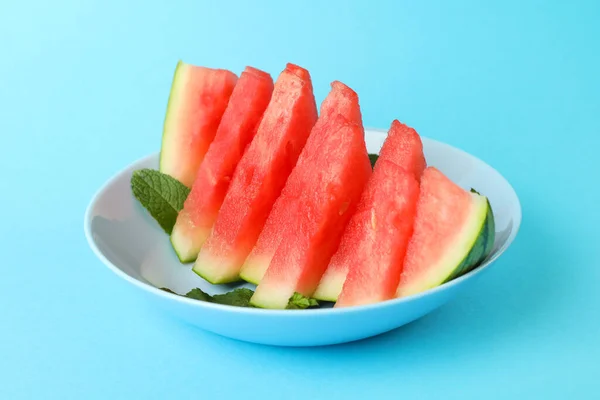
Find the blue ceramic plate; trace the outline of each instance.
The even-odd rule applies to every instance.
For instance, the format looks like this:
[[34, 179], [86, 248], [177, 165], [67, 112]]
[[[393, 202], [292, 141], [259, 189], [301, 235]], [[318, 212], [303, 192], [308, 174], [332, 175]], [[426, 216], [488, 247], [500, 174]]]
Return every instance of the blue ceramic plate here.
[[[134, 163], [110, 179], [93, 198], [86, 212], [84, 224], [85, 234], [90, 246], [99, 259], [119, 277], [132, 284], [132, 288], [136, 290], [155, 306], [203, 329], [238, 340], [281, 346], [312, 346], [342, 343], [370, 337], [399, 327], [421, 317], [444, 304], [461, 291], [466, 290], [509, 246], [516, 236], [521, 222], [521, 208], [516, 194], [510, 184], [494, 169], [477, 158], [451, 146], [423, 137], [424, 150], [428, 164], [437, 167], [456, 183], [467, 189], [473, 187], [489, 198], [494, 212], [496, 227], [496, 239], [492, 253], [482, 265], [464, 276], [431, 290], [410, 297], [357, 307], [302, 310], [268, 310], [227, 306], [198, 301], [168, 293], [157, 288], [166, 286], [178, 293], [185, 293], [193, 288], [198, 287], [211, 294], [229, 291], [233, 287], [212, 285], [193, 273], [190, 265], [180, 265], [171, 247], [168, 238], [158, 225], [135, 200], [131, 193], [130, 180], [133, 171], [142, 168], [158, 168], [158, 154], [151, 155]], [[386, 136], [386, 131], [366, 129], [366, 139], [369, 152], [378, 152]]]

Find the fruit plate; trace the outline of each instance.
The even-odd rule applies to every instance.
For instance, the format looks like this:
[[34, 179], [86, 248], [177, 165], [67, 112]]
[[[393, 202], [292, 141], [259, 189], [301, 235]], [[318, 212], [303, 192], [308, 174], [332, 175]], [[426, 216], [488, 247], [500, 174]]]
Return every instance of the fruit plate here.
[[[263, 344], [285, 346], [313, 346], [337, 344], [371, 337], [400, 327], [425, 315], [450, 300], [461, 291], [465, 290], [506, 250], [516, 237], [521, 221], [521, 207], [514, 189], [497, 171], [479, 159], [449, 145], [423, 137], [424, 152], [429, 165], [437, 167], [451, 179], [465, 189], [474, 188], [489, 198], [495, 216], [496, 238], [492, 252], [481, 265], [465, 275], [433, 289], [412, 296], [364, 306], [299, 310], [270, 310], [236, 307], [205, 302], [174, 295], [158, 288], [167, 287], [178, 293], [185, 293], [193, 288], [198, 287], [211, 294], [223, 293], [232, 289], [232, 285], [211, 285], [193, 272], [190, 264], [180, 264], [165, 233], [137, 202], [131, 194], [130, 179], [133, 171], [142, 168], [158, 168], [158, 154], [151, 155], [135, 162], [109, 180], [96, 194], [89, 205], [85, 215], [84, 228], [89, 245], [100, 260], [121, 278], [128, 282], [151, 302], [153, 307], [163, 310], [205, 330], [234, 339]], [[366, 142], [369, 153], [378, 153], [386, 136], [387, 130], [366, 129]]]

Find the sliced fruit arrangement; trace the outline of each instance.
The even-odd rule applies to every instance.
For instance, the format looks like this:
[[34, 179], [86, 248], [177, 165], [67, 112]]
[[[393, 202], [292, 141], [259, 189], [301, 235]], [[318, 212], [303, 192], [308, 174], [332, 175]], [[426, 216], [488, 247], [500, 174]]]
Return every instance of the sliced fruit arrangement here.
[[269, 74], [248, 66], [236, 84], [213, 141], [199, 169], [190, 193], [184, 205], [184, 209], [179, 213], [171, 238], [174, 249], [182, 262], [190, 262], [195, 260], [202, 245], [210, 233], [229, 187], [234, 171], [246, 148], [253, 138], [271, 97], [273, 89], [273, 81]]
[[174, 76], [164, 123], [161, 153], [160, 158], [160, 171], [171, 176], [190, 188], [193, 183], [198, 169], [215, 135], [237, 80], [237, 76], [231, 71], [220, 69], [214, 69], [192, 65], [180, 61], [177, 65]]
[[428, 167], [423, 174], [413, 234], [408, 247], [402, 273], [396, 295], [402, 297], [415, 294], [442, 284], [471, 270], [489, 255], [493, 247], [495, 236], [494, 218], [488, 199], [475, 192], [468, 192], [458, 186], [434, 167]]
[[241, 159], [233, 176], [230, 186], [211, 233], [202, 247], [193, 269], [196, 273], [212, 283], [225, 283], [239, 280], [239, 272], [247, 256], [255, 244], [274, 203], [279, 196], [291, 171], [294, 167], [311, 131], [317, 119], [317, 112], [310, 75], [307, 70], [290, 63], [277, 79], [271, 100], [264, 114], [256, 135]]
[[355, 215], [357, 230], [348, 230], [346, 249], [350, 248], [347, 254], [348, 264], [348, 273], [335, 307], [374, 303], [393, 298], [397, 289], [402, 266], [408, 243], [413, 231], [413, 225], [416, 212], [416, 205], [419, 194], [419, 184], [413, 175], [390, 161], [379, 160], [363, 196], [365, 209]]
[[[259, 284], [267, 269], [283, 237], [281, 233], [294, 228], [289, 224], [294, 222], [299, 212], [296, 208], [298, 200], [310, 181], [314, 179], [314, 175], [305, 173], [306, 168], [298, 168], [294, 169], [283, 190], [281, 195], [277, 200], [271, 212], [255, 246], [245, 262], [240, 274], [242, 279], [255, 284]], [[342, 83], [337, 81], [332, 83], [330, 93], [321, 105], [320, 116], [310, 136], [326, 134], [336, 115], [343, 115], [348, 120], [362, 125], [362, 118], [357, 94], [351, 89]], [[301, 154], [302, 163], [313, 162], [307, 158], [314, 151], [316, 155], [322, 151], [316, 148]]]
[[141, 170], [132, 174], [132, 193], [170, 236], [174, 249], [182, 263], [195, 261], [193, 271], [211, 283], [218, 284], [245, 280], [257, 285], [256, 290], [238, 289], [214, 297], [196, 288], [184, 296], [197, 300], [235, 306], [283, 309], [318, 308], [317, 300], [336, 302], [335, 307], [358, 306], [417, 294], [452, 280], [481, 264], [491, 254], [495, 237], [494, 217], [488, 199], [473, 190], [468, 192], [451, 181], [440, 170], [426, 164], [421, 139], [415, 130], [394, 119], [379, 154], [367, 154], [358, 95], [343, 83], [335, 81], [317, 113], [311, 78], [307, 69], [289, 63], [274, 84], [270, 74], [248, 66], [238, 78], [233, 72], [177, 63], [165, 120], [160, 158], [160, 171]]
[[[326, 267], [330, 258], [338, 246], [342, 233], [357, 205], [364, 186], [371, 174], [371, 167], [364, 140], [364, 130], [361, 122], [357, 121], [358, 99], [355, 97], [350, 114], [336, 114], [327, 109], [330, 103], [326, 100], [318, 122], [312, 132], [289, 181], [292, 186], [289, 191], [295, 193], [293, 203], [294, 217], [288, 220], [285, 231], [278, 232], [282, 237], [264, 276], [250, 302], [255, 306], [265, 308], [284, 308], [288, 299], [295, 291], [309, 297], [313, 294]], [[335, 86], [331, 92], [335, 99], [337, 95]]]
[[[339, 247], [332, 259], [314, 295], [318, 299], [329, 301], [337, 301], [351, 266], [357, 263], [363, 251], [369, 256], [373, 253], [385, 251], [389, 252], [400, 251], [400, 253], [386, 254], [391, 258], [388, 262], [399, 259], [398, 263], [400, 268], [407, 242], [411, 232], [414, 213], [406, 212], [414, 209], [418, 192], [413, 191], [413, 183], [399, 172], [401, 170], [413, 176], [418, 181], [426, 165], [421, 140], [416, 131], [394, 119], [375, 165], [375, 171], [384, 166], [383, 171], [374, 173], [369, 184], [363, 194], [357, 210], [343, 236]], [[396, 236], [401, 228], [409, 229], [401, 238]], [[393, 278], [397, 284], [400, 272], [399, 268]], [[395, 176], [399, 177], [400, 182], [387, 182]], [[390, 163], [399, 167], [393, 169]], [[374, 258], [385, 255], [375, 254]], [[394, 268], [388, 265], [381, 268]]]

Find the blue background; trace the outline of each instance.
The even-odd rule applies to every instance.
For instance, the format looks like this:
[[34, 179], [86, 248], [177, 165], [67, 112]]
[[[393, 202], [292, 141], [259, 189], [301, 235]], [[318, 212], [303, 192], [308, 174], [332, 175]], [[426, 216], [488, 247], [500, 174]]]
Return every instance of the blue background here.
[[[182, 2], [56, 0], [2, 2], [0, 6], [0, 134], [2, 275], [0, 279], [0, 399], [110, 399], [218, 398], [339, 399], [359, 398], [480, 399], [600, 399], [600, 265], [597, 251], [600, 225], [597, 153], [600, 142], [600, 2], [505, 1], [493, 3], [474, 1], [374, 2], [318, 1]], [[277, 75], [288, 61], [307, 67], [312, 73], [317, 101], [324, 99], [330, 81], [340, 79], [359, 92], [366, 126], [386, 127], [394, 117], [413, 126], [423, 135], [453, 144], [489, 162], [511, 181], [523, 202], [524, 222], [516, 243], [475, 288], [432, 314], [400, 330], [355, 344], [313, 349], [283, 349], [236, 342], [191, 328], [146, 306], [141, 297], [96, 260], [85, 243], [82, 227], [83, 213], [94, 192], [111, 175], [137, 158], [158, 150], [165, 108], [174, 66], [179, 57], [193, 63], [239, 71], [249, 64]]]

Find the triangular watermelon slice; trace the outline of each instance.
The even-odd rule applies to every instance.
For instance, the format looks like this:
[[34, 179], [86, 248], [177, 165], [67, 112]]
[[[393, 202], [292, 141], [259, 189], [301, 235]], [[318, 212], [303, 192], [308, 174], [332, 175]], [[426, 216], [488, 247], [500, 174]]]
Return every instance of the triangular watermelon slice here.
[[325, 122], [315, 127], [293, 173], [302, 175], [303, 179], [299, 179], [296, 194], [296, 208], [295, 218], [289, 220], [285, 230], [281, 231], [282, 239], [264, 276], [251, 299], [251, 303], [256, 307], [281, 309], [287, 306], [289, 298], [296, 292], [310, 297], [316, 288], [331, 256], [337, 247], [343, 231], [353, 211], [358, 203], [361, 193], [371, 173], [371, 168], [364, 140], [364, 131], [361, 123], [351, 122], [340, 114], [329, 120], [330, 116], [325, 113]]
[[213, 226], [229, 186], [233, 173], [247, 146], [253, 138], [266, 108], [271, 98], [273, 87], [273, 81], [270, 74], [248, 66], [240, 77], [234, 89], [214, 139], [199, 169], [190, 193], [185, 202], [183, 210], [179, 214], [171, 236], [171, 241], [177, 254], [182, 262], [189, 262], [194, 260]]
[[[271, 212], [255, 246], [245, 262], [240, 274], [241, 278], [247, 281], [258, 285], [263, 277], [282, 238], [281, 232], [285, 232], [290, 221], [296, 219], [298, 215], [295, 211], [296, 201], [304, 186], [304, 182], [307, 178], [305, 171], [299, 168], [293, 171], [284, 188], [281, 195], [277, 200]], [[349, 120], [361, 125], [362, 118], [357, 94], [349, 87], [338, 81], [334, 81], [331, 85], [331, 91], [323, 102], [320, 109], [320, 116], [313, 130], [313, 136], [317, 132], [326, 132], [337, 114], [341, 114]], [[302, 153], [301, 160], [309, 155]]]
[[427, 167], [422, 177], [413, 235], [409, 244], [396, 296], [401, 297], [412, 295], [433, 288], [473, 269], [489, 255], [493, 247], [495, 236], [495, 228], [493, 215], [488, 199], [474, 192], [468, 192], [454, 183], [435, 167]]
[[413, 174], [417, 180], [420, 180], [423, 172], [426, 167], [426, 162], [423, 151], [423, 147], [421, 139], [417, 132], [412, 128], [394, 119], [388, 132], [388, 136], [379, 153], [379, 159], [386, 160], [394, 163], [408, 172]]
[[394, 298], [408, 244], [412, 233], [420, 187], [414, 176], [395, 164], [384, 159], [377, 161], [375, 169], [362, 198], [366, 209], [353, 217], [357, 229], [347, 230], [344, 238], [353, 245], [347, 254], [350, 268], [335, 307], [344, 307], [374, 303]]
[[274, 203], [279, 196], [291, 171], [295, 165], [317, 118], [317, 111], [309, 71], [289, 63], [276, 81], [272, 97], [255, 136], [239, 163], [216, 220], [213, 230], [201, 249], [193, 269], [198, 274], [211, 283], [224, 283], [239, 280], [239, 272], [244, 261], [255, 244]]
[[[410, 233], [406, 231], [398, 232], [391, 230], [389, 236], [382, 231], [389, 228], [392, 221], [385, 220], [385, 223], [372, 226], [372, 218], [384, 219], [386, 214], [408, 218], [411, 228], [414, 218], [413, 206], [419, 193], [414, 191], [414, 186], [411, 180], [402, 174], [401, 170], [411, 175], [418, 181], [425, 167], [425, 161], [421, 139], [416, 131], [394, 119], [375, 166], [376, 171], [384, 164], [384, 171], [374, 173], [369, 184], [363, 194], [357, 210], [344, 233], [339, 247], [332, 259], [314, 295], [318, 300], [337, 301], [351, 266], [357, 263], [357, 259], [362, 257], [361, 252], [366, 253], [387, 251], [387, 260], [381, 260], [382, 275], [391, 275], [381, 284], [391, 282], [397, 286], [400, 270], [389, 264], [402, 259]], [[372, 283], [372, 300], [394, 294], [387, 290], [383, 290], [378, 283]], [[387, 182], [385, 176], [398, 176], [398, 182]], [[368, 260], [361, 260], [364, 269], [369, 265]], [[404, 222], [399, 224], [399, 229], [407, 226]], [[375, 236], [379, 243], [370, 243]], [[373, 259], [385, 256], [377, 253]], [[348, 293], [358, 290], [347, 288]], [[393, 168], [389, 163], [395, 164], [399, 168]], [[363, 251], [358, 248], [369, 247]], [[406, 193], [400, 192], [407, 189]]]
[[174, 74], [163, 130], [162, 145], [160, 155], [160, 171], [173, 177], [189, 187], [193, 184], [197, 171], [215, 135], [237, 80], [237, 76], [230, 71], [196, 66], [179, 61]]

